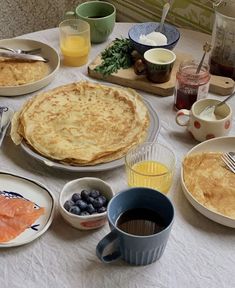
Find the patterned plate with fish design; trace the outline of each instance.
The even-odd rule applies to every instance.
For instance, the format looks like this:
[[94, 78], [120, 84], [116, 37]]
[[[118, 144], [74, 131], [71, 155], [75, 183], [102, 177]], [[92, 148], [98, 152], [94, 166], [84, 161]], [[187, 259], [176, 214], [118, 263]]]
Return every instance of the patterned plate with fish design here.
[[[0, 171], [0, 206], [3, 205], [0, 209], [0, 239], [3, 239], [6, 231], [17, 229], [25, 220], [20, 211], [24, 211], [20, 204], [32, 204], [30, 208], [32, 210], [31, 214], [27, 214], [27, 218], [32, 217], [32, 212], [35, 216], [41, 209], [44, 213], [40, 216], [20, 234], [11, 240], [4, 242], [0, 242], [0, 248], [19, 246], [31, 242], [43, 234], [49, 227], [53, 218], [55, 207], [55, 200], [53, 195], [43, 184], [28, 178], [6, 172]], [[8, 208], [6, 213], [5, 199], [8, 199], [8, 206], [10, 207], [14, 206], [13, 203], [19, 203], [19, 207], [16, 207], [13, 213]]]

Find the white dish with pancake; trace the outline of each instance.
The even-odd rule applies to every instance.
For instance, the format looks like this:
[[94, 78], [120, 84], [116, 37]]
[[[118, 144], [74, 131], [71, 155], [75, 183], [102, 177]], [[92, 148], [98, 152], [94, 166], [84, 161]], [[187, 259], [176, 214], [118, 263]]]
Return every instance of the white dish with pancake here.
[[[224, 215], [216, 211], [209, 209], [199, 202], [192, 194], [188, 189], [184, 180], [184, 173], [183, 166], [182, 164], [181, 173], [181, 185], [185, 196], [195, 209], [205, 216], [213, 221], [229, 227], [235, 228], [235, 218]], [[208, 140], [199, 144], [193, 148], [187, 153], [186, 157], [189, 156], [194, 155], [198, 153], [209, 152], [224, 152], [235, 151], [235, 137], [225, 136], [226, 137], [221, 137]], [[207, 173], [205, 171], [203, 174]], [[235, 212], [233, 210], [233, 215]]]
[[12, 123], [11, 136], [14, 143], [21, 146], [28, 154], [49, 166], [74, 171], [102, 171], [122, 166], [124, 163], [123, 157], [129, 149], [145, 141], [154, 141], [159, 131], [159, 120], [156, 113], [149, 103], [143, 100], [141, 96], [132, 89], [122, 88], [124, 87], [103, 85], [96, 83], [82, 81], [58, 87], [50, 91], [44, 92], [37, 95], [24, 104], [20, 111], [16, 112], [13, 118]]
[[[41, 69], [42, 65], [47, 65], [47, 71], [43, 75], [41, 79], [40, 75], [35, 75], [35, 79], [40, 79], [33, 82], [20, 82], [13, 85], [9, 85], [6, 83], [1, 85], [1, 80], [0, 83], [0, 96], [16, 96], [25, 94], [33, 92], [38, 90], [48, 85], [54, 78], [59, 68], [60, 64], [60, 59], [59, 55], [54, 48], [44, 43], [38, 41], [27, 39], [20, 39], [15, 38], [11, 39], [6, 39], [0, 40], [0, 46], [12, 48], [17, 49], [29, 50], [39, 48], [41, 48], [39, 55], [49, 60], [47, 63], [37, 63]], [[6, 77], [10, 74], [11, 66], [6, 72]], [[28, 77], [32, 80], [31, 76], [32, 72], [30, 72]], [[28, 66], [24, 68], [27, 73], [28, 69], [29, 71]], [[35, 73], [38, 73], [38, 69], [34, 69]], [[28, 61], [25, 65], [30, 65]], [[17, 65], [16, 69], [17, 71], [19, 67]], [[20, 65], [23, 63], [21, 61]], [[35, 66], [35, 62], [31, 62], [34, 63]]]

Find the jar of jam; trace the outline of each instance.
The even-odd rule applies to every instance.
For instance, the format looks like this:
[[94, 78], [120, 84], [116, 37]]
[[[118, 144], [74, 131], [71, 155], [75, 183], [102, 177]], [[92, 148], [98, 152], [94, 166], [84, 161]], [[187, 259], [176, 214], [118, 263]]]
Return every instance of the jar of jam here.
[[176, 110], [183, 109], [190, 109], [194, 102], [200, 99], [206, 98], [209, 88], [209, 82], [210, 78], [209, 67], [206, 63], [203, 64], [199, 73], [195, 73], [199, 64], [197, 61], [191, 60], [187, 60], [189, 61], [184, 61], [180, 64], [179, 69], [176, 75], [176, 83], [174, 95], [175, 98], [174, 103]]

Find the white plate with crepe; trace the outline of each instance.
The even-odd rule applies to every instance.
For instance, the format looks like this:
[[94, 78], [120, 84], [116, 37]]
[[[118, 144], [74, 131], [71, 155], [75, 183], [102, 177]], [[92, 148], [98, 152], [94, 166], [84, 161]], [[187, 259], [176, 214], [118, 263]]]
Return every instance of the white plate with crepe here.
[[[124, 165], [124, 158], [123, 158], [109, 162], [100, 164], [97, 164], [93, 166], [74, 166], [60, 163], [44, 157], [36, 152], [24, 141], [21, 144], [22, 149], [29, 155], [50, 167], [52, 167], [64, 170], [79, 172], [93, 172], [104, 171], [120, 167]], [[148, 101], [144, 100], [144, 102], [147, 107], [149, 112], [150, 124], [148, 131], [148, 134], [146, 140], [147, 142], [151, 142], [155, 141], [158, 135], [160, 128], [160, 121], [158, 116], [155, 110], [152, 106]]]
[[[181, 173], [181, 184], [184, 194], [193, 207], [206, 217], [212, 220], [213, 221], [229, 227], [235, 228], [235, 219], [232, 218], [224, 215], [216, 211], [211, 210], [206, 207], [199, 202], [190, 192], [187, 188], [184, 179], [183, 170], [183, 166], [182, 164]], [[235, 151], [235, 137], [231, 137], [227, 136], [225, 137], [221, 137], [212, 139], [201, 143], [196, 146], [189, 151], [186, 156], [192, 155], [196, 153], [205, 152], [224, 152]], [[210, 181], [209, 178], [208, 181]]]
[[[30, 225], [22, 232], [14, 238], [6, 242], [0, 242], [0, 248], [4, 248], [18, 246], [26, 244], [34, 240], [46, 232], [52, 222], [55, 209], [55, 200], [52, 192], [42, 184], [38, 182], [28, 178], [4, 171], [0, 171], [0, 190], [1, 200], [5, 198], [10, 202], [15, 200], [18, 201], [29, 202], [33, 204], [34, 211], [37, 211], [39, 209], [43, 209], [43, 214], [34, 222]], [[7, 227], [11, 227], [10, 223], [12, 223], [10, 219], [12, 218], [14, 223], [13, 228], [17, 221], [20, 223], [21, 216], [15, 210], [15, 215], [7, 216], [0, 216], [0, 222], [7, 223]], [[4, 237], [5, 234], [12, 230], [9, 229], [3, 231], [0, 224], [0, 237]], [[7, 222], [1, 219], [3, 218], [8, 219]], [[4, 210], [1, 210], [1, 214], [4, 214]]]
[[59, 68], [60, 64], [60, 59], [58, 54], [55, 49], [48, 45], [44, 43], [38, 41], [27, 39], [21, 39], [14, 38], [10, 39], [6, 39], [0, 40], [0, 46], [12, 48], [17, 49], [30, 50], [32, 49], [41, 48], [39, 55], [49, 60], [46, 64], [48, 65], [48, 73], [44, 77], [40, 79], [30, 83], [12, 86], [0, 86], [0, 96], [16, 96], [25, 94], [33, 92], [38, 90], [48, 85], [54, 78]]

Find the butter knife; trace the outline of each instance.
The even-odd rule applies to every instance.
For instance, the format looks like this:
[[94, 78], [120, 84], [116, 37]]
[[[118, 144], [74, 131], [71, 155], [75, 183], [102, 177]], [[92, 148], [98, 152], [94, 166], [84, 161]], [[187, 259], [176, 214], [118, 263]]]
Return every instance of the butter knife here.
[[21, 60], [30, 61], [28, 60], [39, 61], [48, 62], [48, 59], [42, 57], [37, 55], [23, 54], [16, 53], [10, 52], [4, 52], [0, 51], [0, 56], [13, 59], [17, 59]]

